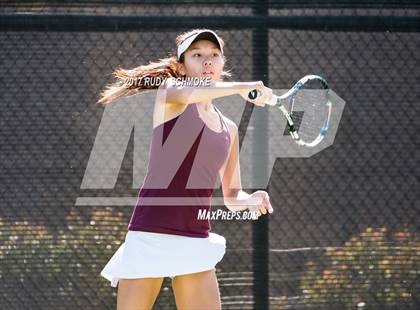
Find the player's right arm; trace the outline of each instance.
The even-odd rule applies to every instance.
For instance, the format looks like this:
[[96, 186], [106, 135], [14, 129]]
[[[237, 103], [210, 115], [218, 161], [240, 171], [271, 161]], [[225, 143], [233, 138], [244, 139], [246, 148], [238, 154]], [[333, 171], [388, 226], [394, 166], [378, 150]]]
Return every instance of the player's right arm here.
[[[267, 101], [272, 97], [272, 93], [271, 89], [264, 86], [263, 82], [259, 81], [255, 82], [212, 82], [207, 86], [191, 86], [177, 85], [173, 79], [165, 83], [159, 89], [159, 91], [163, 91], [166, 98], [166, 102], [176, 104], [189, 104], [194, 103], [207, 102], [217, 98], [237, 94], [241, 95], [244, 99], [249, 101], [259, 106], [264, 106]], [[254, 100], [250, 100], [247, 94], [256, 88], [262, 95]]]

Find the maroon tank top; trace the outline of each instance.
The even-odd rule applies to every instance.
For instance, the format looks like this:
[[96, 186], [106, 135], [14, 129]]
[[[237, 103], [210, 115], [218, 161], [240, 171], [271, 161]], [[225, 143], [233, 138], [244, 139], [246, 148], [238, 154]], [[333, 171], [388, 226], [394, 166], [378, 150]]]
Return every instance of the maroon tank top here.
[[219, 111], [215, 108], [219, 116], [221, 129], [217, 132], [209, 128], [199, 116], [196, 104], [188, 104], [185, 110], [178, 116], [154, 128], [149, 153], [148, 169], [128, 226], [128, 230], [154, 232], [196, 237], [208, 237], [211, 227], [209, 220], [198, 219], [198, 212], [209, 212], [211, 208], [210, 202], [219, 170], [227, 158], [230, 145], [230, 137], [227, 126]]

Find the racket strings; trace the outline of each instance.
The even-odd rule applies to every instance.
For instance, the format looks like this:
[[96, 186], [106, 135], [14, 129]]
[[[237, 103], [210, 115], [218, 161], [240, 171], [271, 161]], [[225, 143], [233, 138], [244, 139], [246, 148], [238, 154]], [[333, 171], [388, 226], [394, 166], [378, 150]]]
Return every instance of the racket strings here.
[[327, 90], [322, 88], [324, 87], [318, 83], [314, 85], [309, 83], [302, 86], [300, 90], [295, 93], [289, 100], [289, 107], [290, 115], [294, 123], [294, 127], [298, 134], [300, 139], [308, 143], [317, 139], [319, 135], [323, 133], [323, 129], [328, 115], [327, 99]]

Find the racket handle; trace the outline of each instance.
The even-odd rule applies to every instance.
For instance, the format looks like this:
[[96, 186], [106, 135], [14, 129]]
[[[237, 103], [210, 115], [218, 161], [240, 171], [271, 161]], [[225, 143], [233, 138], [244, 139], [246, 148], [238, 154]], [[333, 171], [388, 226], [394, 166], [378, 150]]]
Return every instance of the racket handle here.
[[[260, 92], [256, 89], [255, 89], [248, 93], [248, 98], [252, 100], [258, 98], [256, 97], [260, 96]], [[279, 97], [273, 95], [273, 96], [266, 104], [273, 106], [277, 105], [277, 100]]]
[[258, 90], [256, 89], [252, 90], [250, 93], [249, 91], [248, 98], [252, 100], [253, 100], [257, 98], [259, 94]]

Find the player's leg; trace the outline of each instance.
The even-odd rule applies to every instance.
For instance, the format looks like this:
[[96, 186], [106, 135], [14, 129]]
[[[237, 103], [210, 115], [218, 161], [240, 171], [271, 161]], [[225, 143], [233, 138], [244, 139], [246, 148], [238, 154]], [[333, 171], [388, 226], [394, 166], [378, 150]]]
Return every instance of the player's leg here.
[[117, 310], [146, 310], [152, 309], [154, 303], [160, 291], [162, 283], [164, 278], [152, 278], [130, 279], [121, 279], [118, 281], [117, 292]]
[[175, 297], [177, 308], [179, 310], [199, 309], [206, 310], [204, 309], [214, 310], [221, 309], [221, 305], [219, 289], [215, 269], [207, 271], [177, 276], [172, 279], [172, 286]]

